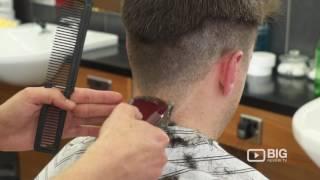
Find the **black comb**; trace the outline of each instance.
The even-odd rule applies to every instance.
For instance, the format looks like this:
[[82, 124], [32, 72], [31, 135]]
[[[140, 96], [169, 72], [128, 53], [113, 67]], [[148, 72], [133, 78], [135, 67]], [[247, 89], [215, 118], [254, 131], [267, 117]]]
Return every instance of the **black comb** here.
[[[63, 93], [65, 97], [69, 99], [74, 90], [80, 65], [84, 44], [92, 10], [92, 0], [65, 0], [57, 9], [58, 24], [51, 54], [49, 64], [45, 86], [48, 88], [57, 88]], [[36, 151], [54, 154], [58, 152], [63, 133], [64, 125], [67, 113], [67, 112], [51, 105], [44, 105], [41, 110], [35, 141], [34, 148]]]

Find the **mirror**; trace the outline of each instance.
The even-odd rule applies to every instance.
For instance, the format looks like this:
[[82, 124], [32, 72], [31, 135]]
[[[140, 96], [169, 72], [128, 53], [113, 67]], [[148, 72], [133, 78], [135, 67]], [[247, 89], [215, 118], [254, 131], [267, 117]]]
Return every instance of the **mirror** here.
[[100, 11], [107, 11], [120, 12], [121, 2], [121, 0], [94, 0], [94, 2], [95, 10]]

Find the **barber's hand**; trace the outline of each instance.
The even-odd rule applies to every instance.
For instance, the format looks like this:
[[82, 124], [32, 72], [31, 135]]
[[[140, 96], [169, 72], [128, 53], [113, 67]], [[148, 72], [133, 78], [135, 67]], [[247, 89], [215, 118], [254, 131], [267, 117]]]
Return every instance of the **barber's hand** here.
[[5, 151], [21, 151], [32, 150], [34, 142], [39, 116], [41, 109], [44, 104], [50, 104], [67, 111], [68, 113], [64, 131], [64, 137], [69, 138], [79, 136], [98, 136], [100, 129], [100, 127], [96, 125], [101, 125], [116, 106], [122, 101], [122, 97], [119, 93], [102, 91], [98, 91], [86, 89], [76, 89], [72, 96], [71, 100], [66, 99], [59, 90], [40, 87], [38, 88], [27, 88], [18, 93], [4, 104], [0, 106], [0, 150]]
[[140, 120], [142, 117], [141, 113], [134, 107], [126, 104], [120, 104], [114, 111], [105, 123], [97, 140], [88, 150], [79, 161], [62, 175], [55, 179], [71, 179], [76, 176], [80, 180], [98, 180], [102, 179], [115, 180], [155, 180], [159, 178], [167, 161], [165, 150], [169, 142], [168, 136], [160, 129]]

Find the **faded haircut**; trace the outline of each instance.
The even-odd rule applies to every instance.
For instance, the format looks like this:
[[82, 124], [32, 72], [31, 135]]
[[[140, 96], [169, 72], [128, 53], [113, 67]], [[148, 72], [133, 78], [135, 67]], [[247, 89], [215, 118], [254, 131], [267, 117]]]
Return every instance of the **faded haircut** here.
[[174, 90], [178, 88], [186, 88], [188, 84], [203, 78], [210, 69], [211, 65], [225, 52], [236, 50], [242, 50], [248, 54], [255, 41], [258, 26], [278, 8], [278, 0], [123, 0], [122, 16], [128, 35], [128, 53], [134, 79], [143, 94], [148, 95], [153, 95], [164, 88]]

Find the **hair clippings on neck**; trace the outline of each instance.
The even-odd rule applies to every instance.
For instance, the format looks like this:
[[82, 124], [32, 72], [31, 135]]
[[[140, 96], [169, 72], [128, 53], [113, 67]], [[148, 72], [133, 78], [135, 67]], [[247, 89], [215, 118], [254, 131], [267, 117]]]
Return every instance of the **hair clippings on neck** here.
[[161, 128], [166, 128], [169, 126], [170, 122], [171, 115], [174, 107], [173, 103], [168, 103], [165, 101], [155, 97], [141, 96], [143, 97], [137, 97], [130, 100], [129, 103], [130, 104], [138, 108], [140, 112], [141, 112], [143, 116], [143, 120], [150, 123], [151, 124], [157, 126]]

